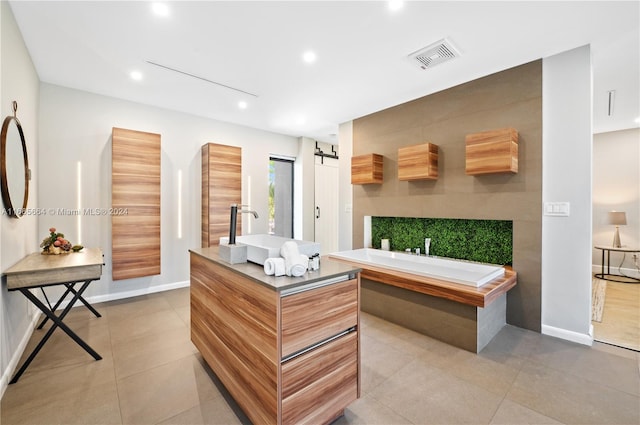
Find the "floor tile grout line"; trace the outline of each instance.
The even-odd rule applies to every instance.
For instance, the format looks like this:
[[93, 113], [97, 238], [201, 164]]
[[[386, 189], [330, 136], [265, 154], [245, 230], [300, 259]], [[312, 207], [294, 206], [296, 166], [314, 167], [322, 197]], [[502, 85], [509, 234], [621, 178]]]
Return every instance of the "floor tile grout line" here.
[[[622, 389], [614, 387], [605, 383], [603, 383], [585, 376], [576, 371], [568, 370], [560, 366], [555, 366], [547, 362], [540, 360], [531, 358], [528, 360], [558, 373], [571, 376], [575, 378], [583, 380], [592, 385], [606, 388], [610, 390], [636, 397], [640, 400], [640, 392], [637, 394], [631, 393]], [[615, 356], [621, 361], [628, 360], [633, 362], [633, 360], [625, 357], [609, 353], [604, 353]], [[637, 378], [640, 380], [640, 364]], [[581, 349], [581, 346], [576, 348]]]
[[[111, 327], [109, 321], [109, 315], [108, 313], [102, 317], [105, 318], [107, 322], [107, 330], [109, 337], [109, 345], [111, 352], [111, 359], [112, 365], [111, 372], [112, 372], [115, 385], [116, 395], [118, 402], [118, 415], [120, 419], [120, 424], [124, 423], [123, 421], [122, 410], [120, 389], [118, 384], [118, 380], [116, 374], [116, 370], [115, 357], [113, 347], [113, 342], [111, 332]], [[108, 303], [103, 303], [106, 311]]]
[[[509, 394], [511, 393], [518, 378], [523, 372], [522, 368], [516, 376], [512, 384], [509, 389], [505, 394], [503, 402], [506, 400], [517, 405], [521, 407], [532, 411], [538, 414], [551, 419], [557, 422], [561, 423], [565, 423], [559, 418], [550, 415], [544, 412], [542, 412], [533, 407], [528, 406], [524, 405], [517, 401], [509, 398]], [[543, 364], [540, 365], [546, 368], [548, 367]]]

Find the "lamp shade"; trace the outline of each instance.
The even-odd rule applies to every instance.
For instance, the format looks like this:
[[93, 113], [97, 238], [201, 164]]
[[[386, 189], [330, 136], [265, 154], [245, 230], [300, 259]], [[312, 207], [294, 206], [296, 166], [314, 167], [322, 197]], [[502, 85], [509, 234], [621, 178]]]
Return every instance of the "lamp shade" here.
[[620, 225], [625, 225], [627, 224], [626, 217], [626, 213], [624, 212], [610, 211], [612, 212], [608, 212], [608, 224], [617, 226]]

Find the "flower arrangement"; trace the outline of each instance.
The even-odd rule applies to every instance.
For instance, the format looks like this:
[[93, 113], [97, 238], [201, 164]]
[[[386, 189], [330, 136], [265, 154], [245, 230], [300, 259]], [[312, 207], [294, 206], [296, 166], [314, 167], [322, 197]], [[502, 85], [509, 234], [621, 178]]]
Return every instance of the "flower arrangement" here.
[[59, 254], [73, 252], [77, 252], [84, 248], [82, 245], [73, 245], [65, 238], [63, 233], [58, 233], [54, 227], [49, 229], [50, 234], [41, 242], [40, 247], [43, 248], [42, 254]]

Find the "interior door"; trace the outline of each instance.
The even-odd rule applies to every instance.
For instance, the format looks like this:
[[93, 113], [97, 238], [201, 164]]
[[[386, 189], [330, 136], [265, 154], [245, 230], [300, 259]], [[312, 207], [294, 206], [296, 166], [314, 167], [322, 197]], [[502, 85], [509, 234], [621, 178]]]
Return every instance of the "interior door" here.
[[338, 203], [338, 159], [315, 156], [315, 163], [315, 242], [320, 243], [322, 255], [338, 251], [338, 214], [339, 210]]

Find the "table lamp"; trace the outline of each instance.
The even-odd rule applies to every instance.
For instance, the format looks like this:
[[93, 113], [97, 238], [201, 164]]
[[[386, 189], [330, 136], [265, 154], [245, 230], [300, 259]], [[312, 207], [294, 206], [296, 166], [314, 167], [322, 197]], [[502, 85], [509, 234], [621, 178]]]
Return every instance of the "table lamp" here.
[[618, 248], [622, 247], [619, 233], [619, 226], [627, 224], [626, 218], [626, 214], [627, 213], [623, 212], [612, 211], [608, 213], [608, 224], [615, 225], [615, 230], [613, 242], [613, 247]]

